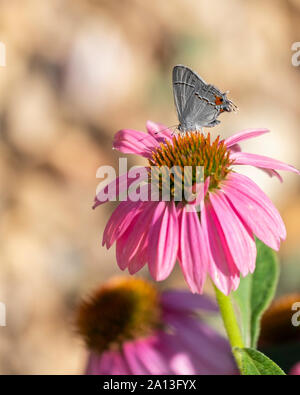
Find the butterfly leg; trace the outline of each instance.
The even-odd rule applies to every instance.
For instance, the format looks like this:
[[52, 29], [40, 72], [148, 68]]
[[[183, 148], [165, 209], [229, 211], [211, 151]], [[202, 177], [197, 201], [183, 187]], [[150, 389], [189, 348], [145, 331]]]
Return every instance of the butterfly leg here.
[[213, 127], [221, 123], [220, 122], [220, 121], [216, 119], [210, 122], [210, 123], [205, 126], [207, 127]]

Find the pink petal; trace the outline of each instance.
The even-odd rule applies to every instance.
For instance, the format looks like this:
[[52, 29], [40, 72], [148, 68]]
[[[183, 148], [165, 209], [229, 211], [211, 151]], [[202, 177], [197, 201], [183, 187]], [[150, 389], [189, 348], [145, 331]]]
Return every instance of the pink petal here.
[[157, 202], [144, 202], [139, 213], [132, 222], [125, 235], [126, 241], [123, 247], [122, 252], [118, 253], [118, 262], [123, 261], [122, 266], [124, 267], [128, 267], [130, 274], [133, 274], [142, 268], [147, 261], [147, 253], [148, 240], [149, 228], [152, 220], [153, 214], [157, 205]]
[[185, 207], [181, 210], [179, 219], [180, 237], [180, 245], [178, 257], [179, 259], [180, 265], [186, 281], [193, 293], [202, 293], [205, 281], [208, 264], [208, 253], [198, 215], [193, 206], [191, 206], [188, 213]]
[[166, 140], [170, 140], [172, 137], [172, 131], [168, 129], [165, 125], [151, 121], [147, 121], [146, 126], [148, 133], [153, 137], [159, 142], [165, 142]]
[[[256, 213], [261, 216], [262, 223], [266, 225], [270, 232], [274, 235], [277, 240], [286, 238], [286, 230], [282, 219], [278, 211], [271, 201], [259, 187], [249, 178], [243, 175], [235, 173], [231, 173], [224, 182], [222, 188], [231, 201], [234, 199], [235, 201], [239, 199], [242, 205], [243, 211], [238, 209], [239, 205], [238, 202], [233, 204], [246, 223], [247, 223], [245, 218], [250, 216], [249, 221], [256, 220], [252, 222], [258, 222], [258, 218], [256, 218]], [[255, 235], [260, 238], [258, 234], [250, 227]]]
[[88, 358], [88, 360], [85, 372], [86, 375], [98, 375], [99, 373], [100, 357], [101, 359], [100, 355], [96, 355], [92, 353], [91, 353]]
[[263, 243], [267, 245], [274, 250], [278, 251], [280, 246], [280, 238], [277, 230], [273, 220], [265, 210], [256, 202], [249, 198], [249, 199], [243, 195], [239, 191], [235, 191], [232, 189], [226, 190], [226, 195], [228, 200], [238, 213], [244, 222]]
[[121, 353], [116, 352], [114, 358], [113, 362], [113, 366], [110, 374], [113, 375], [130, 375], [131, 373], [129, 368], [125, 359], [121, 354]]
[[242, 193], [255, 200], [260, 204], [265, 207], [266, 210], [274, 220], [274, 222], [279, 229], [279, 234], [281, 238], [286, 238], [286, 232], [284, 224], [282, 219], [278, 211], [266, 194], [254, 183], [251, 179], [244, 175], [236, 173], [230, 173], [225, 182], [225, 185], [238, 190]]
[[103, 234], [103, 238], [102, 245], [105, 245], [109, 249], [114, 242], [123, 235], [133, 220], [140, 211], [142, 206], [142, 202], [122, 201], [117, 207], [112, 214], [108, 221]]
[[[98, 206], [108, 201], [115, 201], [118, 196], [122, 193], [126, 191], [131, 185], [134, 182], [138, 179], [141, 181], [148, 179], [147, 167], [141, 167], [141, 169], [147, 170], [140, 175], [135, 178], [130, 177], [130, 172], [123, 174], [108, 184], [101, 190], [97, 194], [93, 208], [94, 210]], [[115, 184], [115, 188], [111, 188], [110, 186]]]
[[216, 193], [211, 193], [210, 198], [213, 208], [217, 216], [231, 254], [236, 266], [241, 272], [244, 277], [250, 272], [253, 272], [255, 268], [256, 256], [256, 247], [254, 238], [252, 233], [247, 230], [227, 200], [224, 194], [220, 190]]
[[192, 294], [188, 291], [176, 290], [177, 291], [170, 290], [168, 291], [164, 291], [161, 296], [161, 301], [164, 309], [175, 311], [193, 311], [198, 309], [210, 312], [218, 312], [218, 309], [217, 305], [204, 295]]
[[212, 329], [200, 322], [197, 322], [194, 318], [186, 316], [184, 320], [174, 315], [169, 315], [167, 319], [168, 323], [174, 328], [175, 328], [178, 339], [177, 341], [182, 344], [183, 348], [193, 357], [198, 374], [207, 374], [211, 375], [226, 374], [232, 374], [235, 370], [235, 366], [231, 355], [231, 351], [229, 345], [226, 340], [222, 338]]
[[134, 257], [131, 260], [128, 265], [128, 272], [132, 275], [136, 273], [144, 267], [147, 262], [148, 257], [147, 254], [147, 248], [148, 244], [146, 241], [141, 247]]
[[127, 363], [133, 375], [147, 375], [150, 373], [149, 372], [141, 362], [138, 358], [137, 355], [136, 347], [134, 342], [126, 342], [128, 343], [124, 343], [123, 348], [124, 356]]
[[121, 130], [115, 134], [113, 143], [113, 147], [119, 151], [123, 153], [135, 154], [140, 155], [149, 159], [152, 155], [152, 153], [159, 144], [155, 138], [148, 134], [141, 132], [129, 129], [128, 130], [124, 129], [125, 130]]
[[160, 351], [155, 349], [155, 343], [152, 345], [148, 339], [144, 339], [136, 342], [136, 352], [139, 359], [149, 372], [151, 375], [155, 375], [170, 374], [170, 369], [163, 355]]
[[[245, 139], [251, 138], [269, 132], [269, 130], [265, 129], [249, 129], [244, 131], [243, 131], [236, 134], [225, 140], [225, 143], [232, 153], [241, 152], [242, 150], [240, 146], [237, 142], [237, 141], [241, 141]], [[280, 182], [283, 182], [283, 180], [279, 173], [273, 169], [270, 169], [259, 167], [258, 168], [266, 173], [271, 177], [275, 176], [276, 177], [278, 178]]]
[[225, 145], [227, 145], [227, 147], [231, 147], [236, 144], [242, 141], [252, 138], [256, 137], [269, 132], [269, 130], [267, 129], [246, 129], [235, 134], [225, 140]]
[[114, 353], [110, 351], [106, 351], [101, 355], [100, 355], [93, 353], [90, 354], [89, 359], [88, 365], [86, 371], [86, 375], [110, 375], [112, 371], [113, 367], [114, 357]]
[[228, 295], [232, 290], [236, 290], [239, 284], [240, 278], [240, 273], [235, 264], [227, 244], [224, 234], [214, 210], [209, 200], [202, 209], [201, 214], [201, 222], [202, 228], [206, 236], [210, 254], [210, 261], [208, 270], [215, 284], [224, 294]]
[[283, 182], [283, 178], [281, 176], [276, 170], [272, 169], [263, 168], [259, 167], [259, 169], [263, 171], [271, 177], [273, 177], [273, 176], [277, 178], [278, 178], [281, 183]]
[[124, 259], [124, 255], [123, 253], [124, 249], [127, 244], [128, 240], [132, 235], [132, 230], [133, 230], [131, 226], [129, 226], [129, 227], [123, 235], [117, 240], [116, 245], [116, 257], [117, 263], [121, 270], [125, 270], [128, 266], [129, 263], [127, 259]]
[[201, 369], [197, 363], [193, 359], [191, 353], [179, 340], [178, 336], [175, 333], [175, 335], [167, 333], [161, 333], [159, 339], [160, 341], [157, 348], [161, 351], [166, 358], [168, 362], [169, 367], [171, 371], [169, 374], [182, 375], [194, 375], [198, 373]]
[[230, 147], [230, 151], [234, 152], [238, 152], [242, 151], [242, 150], [239, 144], [235, 144], [231, 146]]
[[299, 362], [294, 365], [293, 366], [289, 373], [289, 375], [300, 375], [300, 362]]
[[157, 206], [154, 213], [149, 235], [148, 256], [148, 263], [150, 272], [153, 278], [158, 281], [161, 281], [167, 278], [175, 265], [177, 255], [179, 234], [177, 216], [175, 205], [173, 201], [169, 202], [162, 202], [157, 202]]
[[300, 174], [298, 170], [292, 166], [284, 163], [275, 159], [255, 154], [240, 152], [235, 152], [230, 155], [230, 159], [234, 160], [234, 165], [250, 165], [263, 168], [270, 169], [290, 171], [295, 173]]

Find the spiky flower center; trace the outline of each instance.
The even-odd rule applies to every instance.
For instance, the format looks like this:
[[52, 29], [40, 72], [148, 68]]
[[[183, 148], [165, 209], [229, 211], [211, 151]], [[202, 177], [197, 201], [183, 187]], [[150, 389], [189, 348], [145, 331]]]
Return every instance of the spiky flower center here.
[[141, 279], [122, 278], [113, 280], [93, 294], [89, 300], [82, 302], [78, 309], [77, 320], [77, 327], [79, 332], [83, 337], [86, 343], [87, 347], [95, 352], [101, 353], [106, 350], [113, 350], [120, 349], [123, 343], [127, 341], [145, 337], [151, 335], [153, 331], [162, 326], [161, 321], [161, 312], [158, 293], [154, 287], [149, 283]]
[[[179, 167], [182, 181], [182, 188], [184, 188], [184, 175], [187, 168], [192, 169], [192, 178], [191, 183], [194, 184], [197, 180], [197, 168], [202, 167], [203, 171], [203, 181], [208, 177], [210, 177], [209, 191], [218, 188], [220, 182], [225, 179], [227, 175], [231, 170], [232, 160], [230, 159], [229, 152], [223, 140], [218, 136], [215, 140], [211, 142], [210, 132], [206, 136], [199, 132], [193, 132], [173, 136], [172, 140], [161, 144], [153, 153], [152, 157], [149, 161], [151, 168], [156, 167], [156, 172], [152, 171], [152, 179], [156, 177], [161, 179], [161, 169], [166, 167], [170, 169], [174, 167]], [[173, 183], [170, 190], [174, 189], [174, 176], [171, 174], [170, 178]]]

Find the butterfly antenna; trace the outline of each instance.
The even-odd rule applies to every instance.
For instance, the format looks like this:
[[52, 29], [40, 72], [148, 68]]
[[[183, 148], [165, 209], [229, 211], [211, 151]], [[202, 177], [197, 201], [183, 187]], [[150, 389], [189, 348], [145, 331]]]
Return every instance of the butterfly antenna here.
[[[156, 135], [165, 131], [166, 130], [176, 127], [175, 131], [178, 127], [177, 123], [176, 125], [172, 125], [161, 130], [155, 132], [154, 134]], [[144, 140], [146, 136], [142, 138], [137, 141], [142, 141]], [[172, 131], [172, 137], [173, 135], [174, 131], [173, 133]]]
[[176, 127], [174, 128], [178, 128], [178, 127], [177, 123], [176, 125], [172, 125], [163, 129], [159, 131], [155, 132], [155, 134], [162, 133], [163, 131]]
[[[235, 112], [237, 112], [239, 109], [237, 105], [235, 105], [235, 103], [229, 99], [227, 99], [230, 105], [231, 110]], [[230, 93], [230, 92], [228, 89], [225, 93], [226, 95]]]
[[235, 103], [233, 101], [229, 100], [229, 101], [232, 111], [236, 112], [240, 110], [239, 109], [237, 105], [235, 105]]

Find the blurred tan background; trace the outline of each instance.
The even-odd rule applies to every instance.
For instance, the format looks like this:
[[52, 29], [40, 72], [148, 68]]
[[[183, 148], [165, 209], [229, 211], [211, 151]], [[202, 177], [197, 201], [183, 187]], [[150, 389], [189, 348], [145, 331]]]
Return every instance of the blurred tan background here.
[[[119, 155], [111, 149], [112, 135], [122, 127], [143, 130], [147, 118], [170, 126], [177, 123], [171, 87], [171, 69], [177, 62], [190, 66], [206, 80], [224, 90], [230, 90], [230, 97], [240, 108], [238, 114], [221, 114], [221, 124], [211, 132], [227, 136], [241, 129], [252, 127], [268, 127], [273, 133], [243, 144], [244, 150], [272, 156], [300, 167], [299, 149], [300, 137], [300, 67], [291, 66], [292, 43], [300, 40], [300, 0], [268, 0], [264, 1], [158, 0], [49, 0], [1, 0], [0, 5], [0, 41], [6, 45], [6, 67], [0, 67], [0, 299], [7, 307], [7, 327], [0, 327], [0, 373], [16, 374], [25, 373], [80, 373], [85, 361], [85, 351], [80, 339], [76, 336], [72, 323], [74, 308], [79, 298], [114, 274], [120, 274], [114, 259], [114, 249], [107, 252], [100, 243], [105, 223], [114, 207], [113, 203], [101, 206], [95, 212], [91, 208], [97, 184], [96, 171], [100, 165], [117, 165]], [[244, 172], [252, 176], [277, 204], [287, 226], [288, 236], [280, 251], [282, 266], [279, 294], [300, 290], [300, 180], [295, 174], [284, 174], [284, 185], [258, 171], [244, 168]], [[173, 285], [186, 287], [178, 269], [161, 287]], [[139, 158], [130, 157], [130, 164], [143, 163]]]

